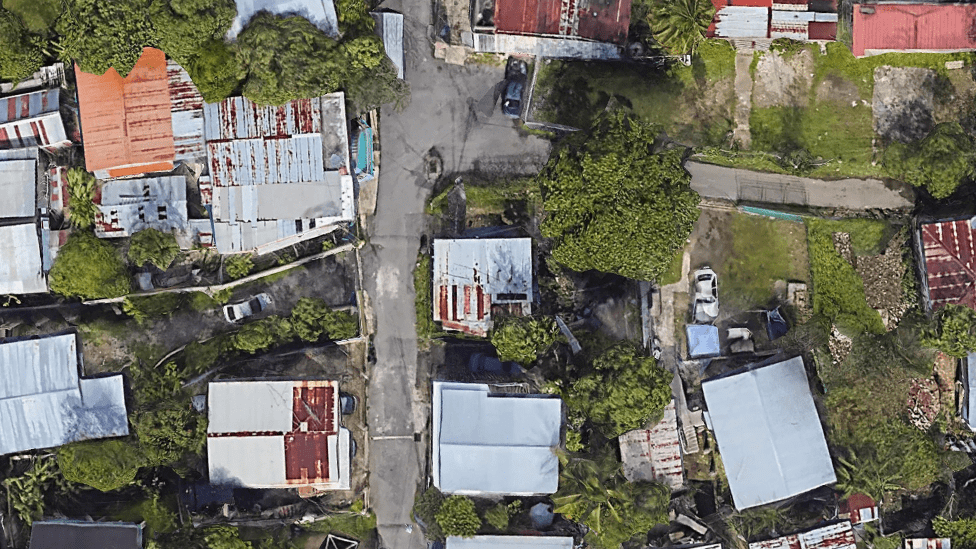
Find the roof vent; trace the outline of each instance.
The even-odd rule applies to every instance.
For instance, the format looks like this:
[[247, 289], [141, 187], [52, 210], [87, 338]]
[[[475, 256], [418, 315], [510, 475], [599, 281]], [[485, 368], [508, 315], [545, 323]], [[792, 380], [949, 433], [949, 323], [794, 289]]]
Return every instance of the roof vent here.
[[866, 14], [868, 15], [875, 14], [875, 8], [871, 6], [862, 5], [858, 8], [862, 14]]
[[299, 426], [299, 430], [304, 433], [304, 432], [308, 432], [308, 422], [300, 422]]

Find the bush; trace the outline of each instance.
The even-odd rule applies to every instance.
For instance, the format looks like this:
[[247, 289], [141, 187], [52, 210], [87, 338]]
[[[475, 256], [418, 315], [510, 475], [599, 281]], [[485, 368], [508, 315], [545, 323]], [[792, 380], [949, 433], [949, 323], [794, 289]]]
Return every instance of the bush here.
[[503, 361], [514, 361], [526, 366], [536, 361], [537, 357], [546, 352], [556, 341], [558, 333], [558, 328], [553, 318], [533, 318], [515, 317], [506, 320], [491, 333], [491, 341], [497, 350], [499, 359]]
[[436, 326], [433, 320], [433, 310], [432, 261], [431, 256], [419, 253], [413, 275], [414, 279], [416, 323], [418, 338], [423, 341], [428, 339], [436, 332]]
[[358, 333], [358, 317], [342, 311], [335, 311], [328, 307], [325, 301], [317, 298], [305, 298], [300, 299], [292, 310], [290, 318], [294, 332], [301, 340], [312, 342], [318, 341], [323, 335], [332, 340], [340, 340], [352, 338]]
[[49, 275], [49, 284], [52, 291], [68, 297], [79, 297], [91, 299], [120, 297], [130, 292], [129, 276], [119, 252], [111, 245], [88, 233], [73, 233], [59, 251]]
[[247, 276], [253, 267], [252, 256], [245, 254], [241, 254], [231, 256], [225, 259], [224, 264], [225, 273], [230, 279], [235, 280]]
[[436, 487], [431, 487], [421, 494], [417, 495], [413, 509], [414, 515], [420, 519], [426, 526], [426, 535], [428, 539], [434, 541], [443, 539], [444, 535], [437, 523], [436, 516], [446, 498]]
[[76, 167], [68, 170], [65, 177], [68, 196], [68, 216], [73, 226], [82, 229], [86, 229], [94, 223], [96, 208], [93, 202], [97, 182], [96, 178], [83, 169]]
[[485, 512], [485, 522], [494, 529], [500, 532], [507, 530], [511, 516], [510, 513], [511, 509], [503, 503], [499, 503]]
[[128, 251], [128, 258], [133, 265], [140, 268], [148, 262], [165, 271], [179, 254], [180, 248], [174, 235], [150, 228], [135, 233], [130, 240], [130, 247]]
[[949, 538], [952, 540], [952, 546], [956, 549], [976, 549], [976, 518], [966, 518], [950, 521], [943, 517], [936, 517], [933, 521], [933, 528], [937, 536]]
[[456, 495], [445, 499], [436, 514], [435, 518], [444, 536], [450, 536], [473, 537], [481, 527], [482, 522], [477, 513], [473, 501], [466, 496]]
[[133, 483], [139, 468], [145, 465], [145, 457], [138, 446], [134, 445], [127, 439], [106, 439], [102, 440], [77, 442], [62, 446], [57, 450], [58, 464], [64, 477], [73, 482], [87, 485], [104, 492], [120, 489]]
[[148, 466], [153, 467], [175, 465], [188, 455], [202, 453], [205, 445], [207, 422], [203, 417], [191, 410], [188, 406], [171, 405], [136, 414], [133, 424]]
[[976, 311], [964, 306], [952, 304], [947, 304], [934, 315], [933, 326], [924, 332], [923, 341], [926, 345], [934, 347], [951, 356], [963, 359], [970, 352], [976, 351]]
[[286, 342], [292, 339], [294, 334], [290, 321], [276, 316], [270, 317], [244, 325], [234, 337], [233, 343], [235, 349], [252, 354], [278, 344]]
[[191, 375], [198, 375], [204, 373], [215, 363], [221, 352], [221, 344], [223, 340], [215, 338], [203, 343], [195, 341], [187, 345], [184, 349], [184, 362], [187, 373]]
[[958, 122], [946, 122], [937, 125], [924, 139], [910, 144], [894, 143], [885, 151], [884, 162], [886, 170], [894, 177], [902, 180], [914, 186], [925, 187], [935, 199], [944, 199], [951, 195], [959, 185], [972, 179], [976, 173], [976, 156], [974, 139], [968, 135]]
[[145, 324], [148, 320], [171, 315], [183, 306], [185, 299], [183, 295], [175, 293], [163, 293], [154, 295], [142, 297], [126, 297], [123, 302], [123, 311], [134, 319], [140, 324]]

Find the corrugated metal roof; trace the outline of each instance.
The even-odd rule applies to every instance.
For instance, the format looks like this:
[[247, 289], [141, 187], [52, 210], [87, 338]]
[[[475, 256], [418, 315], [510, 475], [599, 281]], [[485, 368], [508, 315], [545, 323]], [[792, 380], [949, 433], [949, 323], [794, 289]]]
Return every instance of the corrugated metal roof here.
[[119, 180], [103, 182], [95, 201], [97, 208], [95, 223], [95, 233], [101, 237], [120, 237], [129, 236], [144, 229], [151, 228], [165, 232], [185, 232], [188, 224], [187, 215], [186, 182], [184, 176], [163, 176], [165, 177]]
[[558, 487], [558, 461], [552, 449], [560, 444], [561, 414], [562, 400], [540, 395], [526, 396], [490, 395], [488, 385], [440, 382], [434, 381], [433, 386], [433, 485], [446, 493], [530, 495], [554, 493]]
[[[215, 187], [228, 187], [232, 186], [324, 182], [326, 173], [322, 152], [322, 140], [319, 134], [291, 136], [279, 139], [266, 139], [256, 138], [227, 141], [212, 141], [208, 143], [208, 150], [211, 160], [211, 177]], [[335, 183], [338, 178], [336, 173]]]
[[165, 55], [160, 49], [146, 48], [130, 74], [124, 80], [112, 67], [102, 75], [86, 74], [76, 67], [77, 86], [86, 164], [87, 169], [101, 178], [118, 177], [172, 169], [175, 153], [168, 78]]
[[961, 305], [976, 309], [976, 230], [972, 219], [958, 220], [922, 224], [920, 228], [924, 263], [927, 281], [928, 298], [931, 309], [938, 309], [947, 304]]
[[851, 523], [847, 521], [842, 521], [805, 532], [781, 537], [765, 541], [750, 543], [748, 549], [855, 549], [856, 545]]
[[673, 490], [683, 487], [683, 466], [674, 399], [664, 408], [664, 417], [650, 429], [639, 429], [628, 432], [618, 438], [622, 458], [624, 475], [630, 481], [646, 480], [662, 482]]
[[976, 430], [976, 353], [970, 352], [965, 360], [965, 370], [963, 371], [965, 384], [965, 399], [962, 411], [962, 417], [967, 423], [971, 429]]
[[13, 121], [36, 118], [44, 114], [57, 113], [59, 109], [59, 89], [44, 90], [18, 95], [0, 98], [0, 124], [6, 124]]
[[99, 523], [67, 520], [34, 521], [31, 527], [30, 542], [31, 549], [84, 549], [91, 548], [114, 549], [143, 549], [143, 528], [141, 524], [104, 522]]
[[59, 111], [60, 90], [55, 88], [7, 97], [0, 98], [0, 148], [11, 149], [33, 147], [43, 147], [47, 149], [54, 149], [71, 145], [67, 137]]
[[473, 33], [474, 49], [479, 52], [511, 54], [522, 54], [555, 59], [570, 59], [613, 60], [621, 58], [621, 48], [615, 44], [568, 38], [560, 38], [506, 34], [501, 34]]
[[42, 268], [42, 261], [37, 229], [34, 223], [16, 225], [0, 226], [0, 293], [13, 295], [48, 292], [47, 285]]
[[399, 13], [383, 12], [374, 12], [370, 13], [376, 22], [375, 32], [380, 36], [383, 42], [385, 51], [387, 55], [393, 62], [397, 68], [399, 80], [404, 78], [404, 72], [405, 60], [403, 42], [403, 15]]
[[691, 324], [686, 326], [686, 332], [688, 343], [688, 350], [690, 358], [702, 358], [719, 356], [721, 354], [720, 347], [719, 331], [717, 327], [712, 325], [705, 325]]
[[494, 11], [494, 26], [499, 33], [525, 34], [577, 37], [622, 45], [626, 43], [630, 20], [631, 0], [610, 0], [598, 3], [563, 2], [559, 0], [496, 0]]
[[202, 161], [206, 156], [206, 149], [203, 134], [203, 98], [186, 71], [173, 60], [167, 60], [167, 67], [168, 83], [170, 97], [175, 156], [175, 160], [185, 162]]
[[297, 99], [280, 106], [263, 106], [242, 97], [231, 97], [219, 103], [204, 103], [205, 139], [209, 142], [223, 140], [235, 140], [253, 138], [268, 138], [320, 133], [322, 129], [321, 121], [322, 117], [321, 106], [322, 98]]
[[259, 12], [264, 10], [274, 14], [287, 15], [301, 15], [334, 39], [339, 37], [338, 20], [333, 0], [236, 0], [237, 14], [226, 36], [231, 39], [235, 38], [251, 18]]
[[739, 370], [703, 382], [702, 387], [712, 425], [726, 471], [735, 506], [739, 510], [781, 500], [837, 481], [817, 411], [811, 394], [802, 358], [796, 357], [785, 361], [762, 367]]
[[209, 416], [208, 433], [269, 432], [285, 433], [291, 430], [292, 401], [294, 385], [293, 381], [243, 382], [216, 382], [209, 385]]
[[11, 151], [0, 157], [0, 196], [4, 197], [0, 205], [0, 218], [20, 218], [33, 217], [36, 210], [37, 196], [37, 149], [22, 149], [17, 151]]
[[951, 538], [905, 538], [905, 549], [951, 549]]
[[893, 3], [889, 4], [855, 4], [853, 10], [853, 54], [858, 57], [893, 51], [907, 52], [918, 51], [950, 52], [976, 49], [976, 36], [971, 31], [972, 23], [976, 15], [976, 4], [915, 4]]
[[0, 343], [0, 455], [34, 449], [55, 447], [72, 441], [128, 435], [128, 426], [121, 375], [79, 380], [77, 338], [73, 333], [39, 338]]
[[551, 549], [571, 549], [575, 546], [573, 537], [549, 536], [492, 536], [480, 535], [467, 538], [452, 536], [446, 537], [446, 549], [511, 549], [528, 548]]
[[769, 34], [769, 9], [764, 7], [738, 6], [724, 6], [716, 13], [715, 36], [721, 38], [767, 38]]

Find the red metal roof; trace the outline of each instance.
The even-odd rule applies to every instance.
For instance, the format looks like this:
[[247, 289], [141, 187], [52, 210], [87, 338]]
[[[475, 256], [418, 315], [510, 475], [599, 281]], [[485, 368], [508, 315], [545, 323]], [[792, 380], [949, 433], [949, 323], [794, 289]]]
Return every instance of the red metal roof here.
[[808, 38], [811, 40], [836, 40], [837, 28], [837, 22], [810, 22], [808, 25]]
[[976, 232], [968, 219], [961, 220], [922, 224], [921, 232], [929, 300], [933, 309], [937, 309], [947, 304], [963, 305], [976, 310], [976, 292], [973, 287], [976, 282]]
[[976, 4], [856, 4], [853, 10], [853, 54], [858, 57], [886, 51], [952, 51], [976, 49], [976, 36], [971, 34], [972, 23], [976, 15]]
[[329, 480], [329, 457], [327, 440], [329, 436], [337, 433], [337, 426], [335, 422], [337, 394], [334, 381], [296, 381], [293, 391], [292, 418], [292, 431], [285, 434], [285, 452], [286, 478], [289, 483], [300, 484], [318, 484]]
[[516, 34], [550, 35], [582, 38], [624, 45], [626, 42], [630, 20], [631, 0], [610, 0], [606, 3], [588, 3], [583, 8], [578, 0], [566, 0], [566, 9], [563, 10], [563, 0], [497, 0], [495, 4], [494, 21], [497, 32]]
[[159, 49], [145, 48], [141, 57], [127, 77], [123, 79], [112, 67], [102, 75], [87, 74], [75, 66], [77, 82], [80, 115], [87, 169], [103, 177], [117, 177], [151, 172], [172, 170], [175, 152], [165, 54]]

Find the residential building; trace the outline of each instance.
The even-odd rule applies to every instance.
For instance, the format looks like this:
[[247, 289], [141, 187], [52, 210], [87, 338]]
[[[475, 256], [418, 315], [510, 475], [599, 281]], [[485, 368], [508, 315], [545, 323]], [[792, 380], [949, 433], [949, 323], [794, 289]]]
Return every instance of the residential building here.
[[13, 149], [38, 147], [50, 152], [72, 146], [67, 136], [60, 112], [60, 88], [52, 88], [0, 98], [0, 149]]
[[780, 537], [771, 540], [749, 543], [749, 549], [856, 549], [856, 542], [850, 521], [841, 521], [800, 533]]
[[628, 432], [618, 437], [624, 476], [631, 482], [644, 480], [661, 482], [674, 491], [683, 487], [683, 471], [682, 456], [674, 399], [665, 407], [663, 418], [649, 429], [639, 429]]
[[783, 38], [801, 41], [831, 41], [836, 39], [838, 17], [836, 2], [832, 0], [712, 0], [716, 13], [712, 23], [706, 33], [708, 37], [723, 38], [735, 41], [752, 41], [757, 44], [768, 44], [774, 39]]
[[530, 315], [533, 301], [533, 258], [530, 238], [500, 238], [496, 239], [438, 239], [434, 241], [433, 271], [433, 317], [444, 329], [485, 336], [492, 327], [492, 317], [496, 309], [515, 315]]
[[962, 219], [938, 221], [920, 224], [916, 235], [916, 249], [919, 256], [919, 267], [922, 273], [921, 286], [924, 303], [928, 310], [936, 310], [947, 304], [960, 305], [976, 309], [976, 256], [973, 252], [976, 247], [976, 217]]
[[960, 371], [959, 380], [962, 386], [960, 394], [960, 407], [961, 417], [972, 430], [976, 431], [976, 352], [970, 352], [966, 357], [960, 361]]
[[821, 424], [810, 389], [802, 357], [794, 358], [765, 366], [754, 365], [705, 380], [702, 387], [707, 408], [707, 421], [714, 433], [727, 475], [735, 507], [739, 510], [782, 500], [834, 482], [836, 478]]
[[95, 522], [68, 520], [40, 520], [32, 523], [29, 546], [32, 549], [143, 549], [143, 524], [112, 522]]
[[46, 243], [50, 237], [46, 216], [39, 215], [38, 202], [41, 179], [38, 166], [38, 148], [24, 148], [11, 150], [0, 150], [0, 192], [4, 198], [0, 207], [0, 293], [16, 295], [47, 292], [46, 272], [50, 269], [52, 261]]
[[446, 538], [445, 545], [446, 549], [573, 549], [574, 541], [572, 537], [558, 536], [513, 536], [479, 535], [468, 538], [456, 536], [450, 536]]
[[905, 538], [904, 543], [904, 549], [951, 549], [951, 538]]
[[432, 407], [432, 473], [434, 486], [447, 494], [488, 495], [541, 495], [555, 493], [558, 487], [559, 465], [554, 449], [559, 446], [562, 417], [562, 400], [548, 395], [523, 395], [492, 393], [488, 385], [434, 381]]
[[333, 38], [339, 38], [338, 18], [333, 0], [235, 0], [237, 14], [227, 35], [227, 39], [234, 39], [253, 16], [262, 10], [278, 15], [299, 15], [310, 21], [317, 27]]
[[336, 381], [303, 380], [299, 381], [226, 381], [209, 383], [208, 391], [209, 417], [207, 442], [210, 484], [258, 488], [314, 488], [320, 490], [350, 490], [351, 437], [349, 431], [340, 425], [339, 388]]
[[32, 338], [8, 339], [0, 343], [0, 455], [54, 447], [81, 440], [125, 436], [129, 434], [122, 375], [83, 378], [81, 356], [76, 334], [69, 333]]
[[355, 212], [344, 96], [341, 92], [316, 98], [295, 100], [280, 106], [260, 106], [242, 97], [229, 98], [222, 102], [204, 105], [205, 134], [209, 166], [209, 178], [201, 178], [201, 191], [205, 201], [210, 197], [215, 245], [220, 253], [256, 252], [265, 253], [334, 231], [338, 224], [354, 221]]
[[95, 232], [98, 237], [127, 237], [139, 231], [150, 228], [169, 233], [174, 233], [181, 236], [183, 241], [181, 247], [190, 248], [187, 215], [186, 184], [185, 177], [181, 175], [107, 181], [101, 184], [99, 190], [94, 199], [96, 205]]
[[838, 510], [838, 517], [842, 519], [846, 519], [850, 520], [852, 524], [860, 524], [873, 521], [879, 519], [879, 510], [876, 502], [869, 496], [862, 493], [855, 493], [840, 502]]
[[926, 52], [943, 53], [976, 50], [976, 35], [972, 31], [973, 20], [976, 16], [976, 4], [955, 4], [884, 2], [853, 5], [853, 52], [856, 57], [861, 57], [892, 52]]

